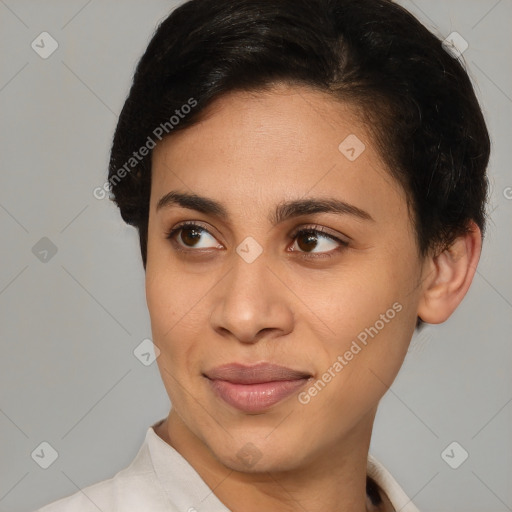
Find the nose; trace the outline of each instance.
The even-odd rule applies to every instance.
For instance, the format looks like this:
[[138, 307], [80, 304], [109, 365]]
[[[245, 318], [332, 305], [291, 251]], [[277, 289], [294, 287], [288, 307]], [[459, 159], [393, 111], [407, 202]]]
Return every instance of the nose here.
[[285, 335], [292, 331], [294, 320], [292, 294], [283, 283], [282, 278], [277, 277], [278, 272], [273, 268], [264, 251], [257, 259], [249, 263], [237, 254], [234, 254], [232, 268], [215, 289], [212, 299], [213, 306], [210, 320], [213, 330], [225, 337], [231, 337], [242, 343], [255, 343], [260, 340]]

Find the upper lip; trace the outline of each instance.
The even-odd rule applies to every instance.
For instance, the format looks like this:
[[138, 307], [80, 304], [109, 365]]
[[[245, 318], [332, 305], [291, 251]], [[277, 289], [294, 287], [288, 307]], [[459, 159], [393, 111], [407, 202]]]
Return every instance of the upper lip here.
[[212, 380], [222, 380], [239, 384], [254, 384], [277, 381], [285, 381], [305, 379], [312, 376], [306, 372], [292, 369], [282, 366], [269, 363], [261, 363], [249, 366], [238, 363], [231, 363], [216, 367], [204, 374], [208, 378]]

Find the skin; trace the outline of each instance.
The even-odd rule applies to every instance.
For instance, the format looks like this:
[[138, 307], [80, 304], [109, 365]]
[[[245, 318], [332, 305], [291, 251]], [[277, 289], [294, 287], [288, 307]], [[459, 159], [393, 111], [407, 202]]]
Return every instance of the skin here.
[[[306, 87], [277, 85], [267, 91], [230, 93], [214, 101], [201, 122], [163, 140], [153, 151], [146, 279], [146, 294], [154, 342], [160, 351], [157, 363], [172, 406], [167, 419], [156, 429], [158, 435], [184, 456], [225, 505], [234, 512], [279, 511], [367, 511], [365, 488], [367, 455], [378, 403], [397, 375], [407, 351], [418, 315], [431, 324], [446, 320], [464, 297], [472, 279], [480, 253], [481, 234], [476, 225], [440, 254], [420, 258], [404, 190], [389, 173], [369, 133], [353, 107]], [[300, 403], [296, 393], [260, 414], [242, 413], [215, 396], [203, 372], [222, 364], [271, 362], [310, 373], [314, 377], [302, 391], [309, 389], [349, 348], [360, 332], [374, 324], [397, 302], [402, 308], [307, 404]], [[273, 226], [267, 217], [282, 200], [313, 198], [337, 198], [368, 212], [374, 220], [364, 220], [349, 214], [315, 213], [293, 218]], [[175, 205], [156, 211], [158, 200], [170, 191], [198, 194], [221, 202], [229, 213], [229, 220]], [[307, 237], [289, 238], [295, 228], [323, 226], [329, 233], [349, 242], [347, 247], [319, 234], [316, 243], [307, 244]], [[195, 221], [207, 230], [194, 245], [188, 232], [178, 232], [173, 241], [166, 238], [167, 232], [183, 221]], [[352, 162], [337, 147], [349, 134], [355, 134], [367, 148]], [[262, 253], [249, 264], [235, 250], [250, 235], [262, 247]], [[257, 463], [236, 456], [249, 442]]]

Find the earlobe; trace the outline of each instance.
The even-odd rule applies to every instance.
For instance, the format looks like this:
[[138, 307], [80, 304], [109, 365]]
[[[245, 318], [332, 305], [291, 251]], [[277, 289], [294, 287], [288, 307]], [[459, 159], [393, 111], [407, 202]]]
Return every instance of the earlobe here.
[[446, 249], [437, 255], [431, 256], [425, 266], [425, 274], [422, 279], [424, 287], [418, 307], [418, 315], [424, 322], [434, 324], [442, 323], [448, 319], [461, 302], [471, 285], [481, 253], [482, 238], [480, 229], [474, 222], [470, 220], [468, 232], [456, 238], [454, 242]]

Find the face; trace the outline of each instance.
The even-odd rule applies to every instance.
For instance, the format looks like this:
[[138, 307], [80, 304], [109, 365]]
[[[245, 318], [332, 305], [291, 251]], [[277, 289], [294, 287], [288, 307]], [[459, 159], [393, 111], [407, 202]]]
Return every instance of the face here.
[[333, 452], [343, 439], [368, 440], [377, 404], [398, 373], [414, 330], [419, 303], [422, 268], [404, 191], [390, 175], [356, 109], [309, 88], [279, 86], [257, 93], [235, 92], [213, 102], [203, 121], [162, 141], [153, 154], [146, 279], [146, 294], [154, 342], [160, 351], [157, 363], [177, 421], [224, 465], [239, 471], [291, 470], [311, 463]]

